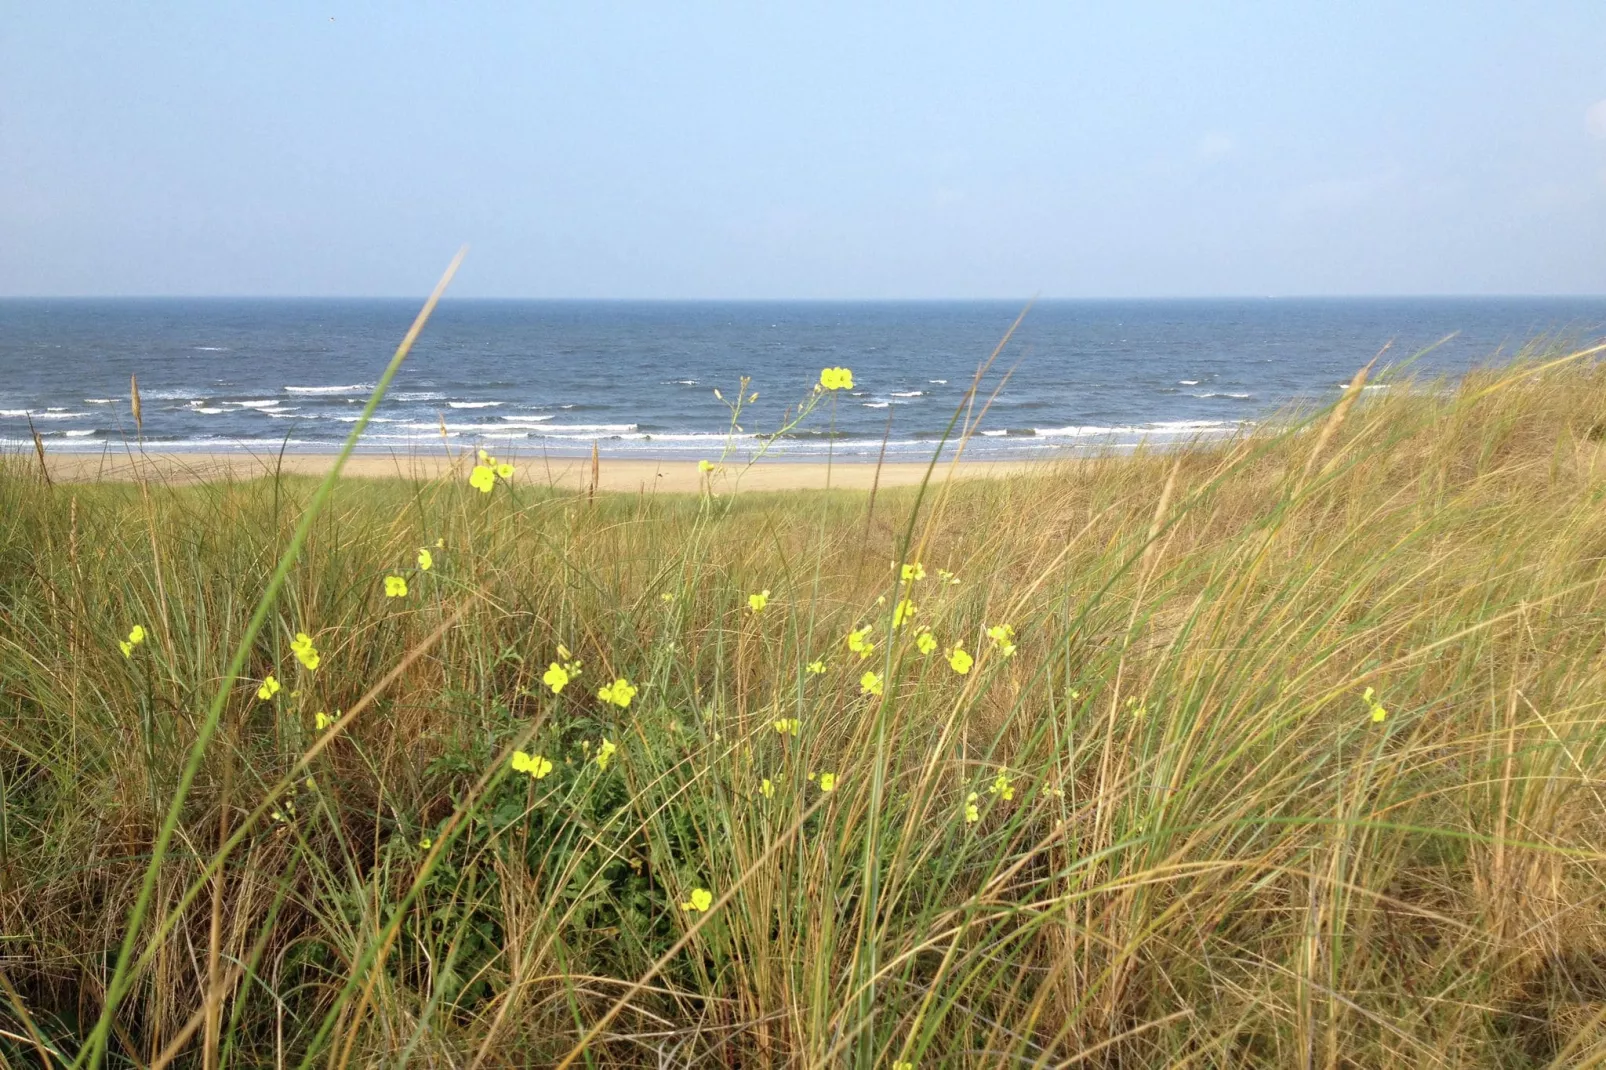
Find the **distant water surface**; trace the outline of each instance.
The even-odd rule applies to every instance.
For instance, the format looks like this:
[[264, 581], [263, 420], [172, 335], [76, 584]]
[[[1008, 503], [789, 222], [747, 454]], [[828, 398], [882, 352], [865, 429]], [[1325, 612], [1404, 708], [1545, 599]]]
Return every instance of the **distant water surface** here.
[[[930, 454], [973, 375], [1020, 311], [1006, 303], [754, 303], [458, 301], [442, 303], [365, 436], [367, 449], [434, 449], [443, 441], [511, 452], [590, 452], [670, 457], [714, 457], [727, 441], [729, 414], [713, 391], [733, 397], [744, 374], [760, 395], [733, 438], [737, 453], [750, 453], [828, 366], [850, 366], [857, 386], [769, 449], [778, 456], [875, 456], [887, 434], [889, 458]], [[984, 456], [1042, 456], [1053, 450], [1155, 442], [1228, 432], [1297, 398], [1327, 399], [1388, 341], [1396, 363], [1454, 333], [1416, 365], [1424, 373], [1452, 372], [1507, 358], [1538, 335], [1583, 342], [1606, 335], [1606, 298], [1468, 298], [1043, 302], [1033, 306], [996, 369], [1014, 369], [970, 449]], [[131, 432], [129, 377], [139, 376], [148, 449], [333, 451], [348, 431], [417, 306], [405, 300], [66, 300], [0, 299], [0, 447], [28, 446], [28, 416], [51, 450], [118, 450]]]

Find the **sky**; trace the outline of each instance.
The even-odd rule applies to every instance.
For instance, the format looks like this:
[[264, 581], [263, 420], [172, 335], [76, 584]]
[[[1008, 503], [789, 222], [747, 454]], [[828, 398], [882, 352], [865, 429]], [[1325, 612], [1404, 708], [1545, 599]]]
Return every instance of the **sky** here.
[[0, 24], [0, 295], [413, 295], [426, 292], [458, 246], [470, 246], [455, 296], [536, 298], [881, 299], [1606, 293], [1606, 3], [1191, 3], [355, 4], [9, 3]]

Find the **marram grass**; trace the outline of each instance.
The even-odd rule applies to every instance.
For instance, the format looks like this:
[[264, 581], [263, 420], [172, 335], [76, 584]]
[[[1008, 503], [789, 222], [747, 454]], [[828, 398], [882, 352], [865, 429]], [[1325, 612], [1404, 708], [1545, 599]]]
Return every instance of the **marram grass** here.
[[9, 1065], [69, 1065], [83, 1056], [126, 937], [132, 949], [104, 1065], [297, 1066], [1575, 1066], [1606, 1058], [1606, 602], [1606, 372], [1583, 360], [1541, 370], [1538, 362], [1382, 393], [1294, 428], [1209, 447], [1050, 466], [1028, 476], [866, 496], [841, 492], [707, 496], [568, 495], [488, 464], [436, 482], [343, 482], [313, 524], [210, 740], [137, 930], [128, 927], [157, 835], [225, 667], [316, 486], [295, 478], [182, 486], [42, 485], [21, 458], [0, 471], [0, 1049]]

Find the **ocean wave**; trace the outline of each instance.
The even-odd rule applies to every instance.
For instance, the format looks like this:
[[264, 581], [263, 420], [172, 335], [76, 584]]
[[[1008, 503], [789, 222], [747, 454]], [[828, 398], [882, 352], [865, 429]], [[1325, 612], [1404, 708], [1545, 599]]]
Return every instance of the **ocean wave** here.
[[1035, 428], [1030, 430], [1034, 435], [1042, 437], [1089, 437], [1119, 435], [1181, 435], [1208, 432], [1222, 433], [1233, 429], [1238, 426], [1235, 422], [1219, 421], [1180, 420], [1158, 422], [1142, 425], [1121, 425], [1107, 426], [1093, 425], [1071, 426], [1059, 428]]
[[928, 383], [938, 385], [946, 385], [949, 381], [946, 379], [933, 379], [928, 381]]
[[211, 415], [224, 413], [226, 410], [220, 407], [206, 406], [192, 406], [191, 411]]
[[440, 392], [428, 391], [416, 391], [412, 392], [399, 392], [389, 396], [393, 400], [407, 402], [418, 402], [446, 400], [446, 395]]
[[[539, 418], [519, 419], [507, 418], [502, 421], [494, 423], [462, 423], [452, 422], [445, 425], [448, 431], [456, 432], [477, 433], [508, 432], [522, 430], [540, 430], [547, 426], [541, 422]], [[411, 430], [439, 433], [442, 423], [438, 421], [416, 421], [406, 422], [402, 426]], [[633, 429], [635, 425], [628, 425]]]
[[311, 386], [289, 385], [283, 387], [284, 391], [291, 394], [318, 395], [367, 394], [375, 388], [375, 383], [328, 386]]
[[97, 433], [97, 429], [69, 429], [64, 431], [65, 436], [71, 438], [79, 438], [91, 436]]
[[863, 406], [874, 409], [884, 409], [889, 407], [891, 403], [887, 401], [871, 401], [862, 403]]
[[552, 420], [556, 417], [552, 414], [538, 414], [525, 413], [516, 415], [503, 415], [499, 418], [506, 423], [513, 424], [539, 423]]
[[157, 388], [159, 389], [141, 389], [141, 394], [144, 399], [165, 400], [186, 400], [209, 397], [209, 392], [199, 390], [195, 388]]
[[448, 407], [456, 409], [477, 409], [502, 406], [505, 402], [497, 401], [448, 401]]
[[1238, 400], [1251, 400], [1254, 395], [1247, 393], [1217, 392], [1191, 394], [1190, 396], [1201, 399], [1209, 399], [1214, 398]]
[[548, 432], [565, 433], [626, 433], [638, 431], [638, 425], [634, 423], [627, 424], [600, 424], [546, 425], [539, 429], [544, 434]]
[[215, 346], [197, 346], [192, 347], [195, 351], [218, 352], [230, 351], [229, 347]]
[[1190, 386], [1199, 385], [1199, 380], [1179, 380], [1177, 385]]
[[228, 403], [244, 408], [261, 410], [280, 406], [284, 403], [277, 399], [257, 399], [238, 401]]
[[33, 411], [26, 409], [5, 409], [0, 411], [0, 417], [25, 418], [31, 414], [34, 420], [77, 419], [89, 417], [95, 414], [87, 412], [71, 412], [55, 410]]
[[919, 390], [900, 392], [892, 392], [890, 397], [899, 398], [910, 398], [923, 396], [926, 392]]
[[105, 398], [85, 398], [83, 402], [90, 404], [102, 405], [103, 404], [112, 404], [115, 399]]

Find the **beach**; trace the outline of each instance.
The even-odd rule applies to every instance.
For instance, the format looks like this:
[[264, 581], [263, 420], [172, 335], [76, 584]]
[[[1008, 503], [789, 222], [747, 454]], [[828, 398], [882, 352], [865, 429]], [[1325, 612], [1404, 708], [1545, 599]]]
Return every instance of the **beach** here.
[[[902, 461], [879, 465], [869, 462], [780, 461], [724, 466], [705, 474], [696, 461], [601, 457], [598, 464], [596, 486], [599, 491], [685, 493], [711, 487], [715, 492], [885, 488], [919, 484], [930, 472], [936, 482], [946, 478], [997, 478], [1041, 469], [1044, 462], [983, 460], [940, 463], [934, 470], [926, 463]], [[192, 483], [223, 479], [248, 480], [280, 473], [320, 477], [335, 461], [334, 453], [162, 452], [46, 453], [46, 462], [52, 481], [67, 482], [152, 480], [168, 483]], [[473, 454], [355, 453], [346, 463], [342, 476], [361, 479], [431, 480], [452, 472], [468, 473]], [[585, 489], [592, 485], [591, 458], [506, 455], [502, 458], [516, 465], [516, 482], [568, 489]]]

